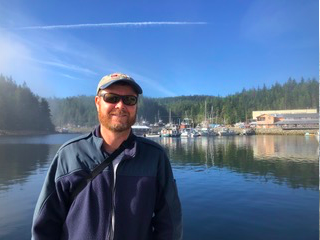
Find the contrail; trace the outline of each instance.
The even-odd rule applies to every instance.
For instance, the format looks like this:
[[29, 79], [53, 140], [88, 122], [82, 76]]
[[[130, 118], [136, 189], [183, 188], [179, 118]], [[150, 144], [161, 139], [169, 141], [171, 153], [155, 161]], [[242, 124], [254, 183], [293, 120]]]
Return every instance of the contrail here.
[[139, 27], [140, 26], [150, 26], [171, 25], [203, 25], [208, 23], [206, 22], [123, 22], [119, 23], [108, 23], [88, 24], [82, 24], [62, 25], [56, 25], [42, 26], [38, 26], [20, 27], [15, 29], [30, 30], [45, 30], [62, 29], [66, 29], [87, 28], [91, 28], [112, 27], [120, 27], [135, 26]]

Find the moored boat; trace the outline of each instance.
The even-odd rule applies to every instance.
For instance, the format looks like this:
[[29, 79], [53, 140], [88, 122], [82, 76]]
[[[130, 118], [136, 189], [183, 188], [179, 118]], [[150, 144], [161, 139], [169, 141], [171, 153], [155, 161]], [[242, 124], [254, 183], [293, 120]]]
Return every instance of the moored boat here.
[[148, 134], [150, 130], [150, 127], [142, 125], [134, 125], [130, 128], [132, 128], [132, 132], [137, 136], [146, 136], [147, 132]]
[[195, 138], [196, 137], [200, 137], [201, 135], [198, 131], [194, 130], [191, 132], [191, 137]]
[[155, 137], [159, 137], [162, 136], [158, 133], [150, 133], [146, 134], [146, 137], [151, 138]]
[[161, 136], [164, 137], [180, 137], [180, 133], [179, 129], [175, 126], [171, 125], [169, 125], [165, 127], [161, 130]]
[[247, 135], [245, 136], [251, 135], [255, 135], [255, 131], [251, 128], [247, 128], [249, 129], [244, 129], [241, 134], [242, 135]]
[[219, 131], [218, 132], [219, 136], [232, 136], [236, 135], [236, 133], [228, 128], [223, 128]]
[[180, 136], [182, 138], [187, 138], [191, 137], [190, 132], [189, 133], [186, 129], [184, 130], [183, 130]]

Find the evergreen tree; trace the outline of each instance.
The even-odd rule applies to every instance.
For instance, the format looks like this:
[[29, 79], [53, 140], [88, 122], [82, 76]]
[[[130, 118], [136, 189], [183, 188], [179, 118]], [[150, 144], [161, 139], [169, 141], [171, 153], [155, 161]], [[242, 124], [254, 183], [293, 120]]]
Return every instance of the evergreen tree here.
[[[269, 88], [265, 85], [260, 88], [244, 89], [240, 92], [225, 97], [200, 95], [159, 98], [151, 98], [143, 96], [139, 96], [138, 109], [139, 121], [141, 118], [152, 123], [160, 119], [165, 122], [169, 122], [169, 112], [171, 109], [171, 118], [173, 122], [178, 123], [187, 117], [192, 119], [196, 123], [203, 121], [205, 116], [205, 101], [207, 104], [207, 117], [211, 118], [211, 122], [233, 124], [237, 122], [249, 120], [252, 116], [252, 111], [263, 110], [297, 109], [310, 108], [315, 108], [319, 109], [319, 82], [315, 79], [310, 79], [306, 80], [302, 78], [299, 83], [294, 78], [290, 78], [283, 84], [276, 83]], [[94, 96], [79, 96], [62, 99], [48, 99], [49, 105], [52, 112], [52, 118], [55, 125], [62, 126], [69, 124], [85, 126], [93, 126], [98, 124], [96, 111], [94, 103]], [[0, 109], [2, 103], [0, 99]]]
[[11, 78], [4, 77], [3, 75], [0, 75], [0, 110], [1, 114], [0, 121], [0, 130], [4, 130], [15, 131], [19, 130], [36, 131], [53, 131], [54, 127], [51, 121], [49, 105], [45, 99], [41, 99], [37, 96], [32, 93], [25, 83], [21, 86], [16, 84]]

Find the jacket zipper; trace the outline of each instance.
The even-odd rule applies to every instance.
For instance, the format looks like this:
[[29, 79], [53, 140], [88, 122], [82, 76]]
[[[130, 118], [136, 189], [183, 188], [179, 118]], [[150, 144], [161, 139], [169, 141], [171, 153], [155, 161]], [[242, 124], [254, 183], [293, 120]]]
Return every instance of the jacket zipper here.
[[111, 225], [110, 234], [110, 238], [108, 239], [112, 240], [114, 239], [115, 221], [115, 202], [116, 188], [116, 184], [117, 172], [120, 165], [123, 161], [121, 160], [118, 164], [115, 171], [114, 172], [114, 167], [112, 167], [114, 176], [113, 177], [112, 195], [112, 199], [111, 214], [111, 222], [110, 220]]
[[111, 188], [111, 214], [109, 216], [108, 225], [108, 229], [107, 236], [106, 240], [113, 240], [114, 238], [113, 222], [113, 218], [114, 206], [114, 185], [115, 187], [114, 178], [114, 170], [112, 162], [109, 167], [110, 167], [112, 171], [112, 175], [111, 179], [112, 183]]
[[114, 238], [115, 221], [115, 190], [116, 192], [115, 182], [113, 187], [112, 194], [112, 203], [111, 218], [111, 227], [110, 240], [113, 240]]

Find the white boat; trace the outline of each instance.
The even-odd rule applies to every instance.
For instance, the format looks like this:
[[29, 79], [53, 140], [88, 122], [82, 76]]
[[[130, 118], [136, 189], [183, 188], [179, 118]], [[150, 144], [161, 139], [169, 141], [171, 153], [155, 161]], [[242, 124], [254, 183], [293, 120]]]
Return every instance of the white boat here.
[[218, 132], [219, 136], [232, 136], [236, 135], [236, 133], [228, 128], [223, 128], [219, 131]]
[[170, 137], [170, 131], [168, 129], [164, 128], [161, 130], [161, 137]]
[[197, 131], [195, 129], [191, 129], [190, 128], [186, 129], [183, 129], [180, 135], [181, 138], [191, 138], [189, 137], [193, 138], [201, 136], [201, 134]]
[[183, 130], [180, 136], [182, 138], [187, 138], [191, 137], [190, 131], [189, 133], [187, 130]]
[[150, 133], [146, 134], [147, 139], [148, 138], [158, 137], [162, 136], [158, 133]]
[[161, 130], [161, 136], [166, 137], [180, 137], [180, 133], [177, 127], [175, 126], [169, 125], [167, 126]]
[[253, 129], [249, 128], [250, 129], [244, 129], [241, 134], [242, 135], [247, 135], [245, 136], [251, 135], [255, 135], [255, 131]]
[[136, 136], [143, 136], [145, 137], [148, 132], [149, 134], [150, 128], [150, 127], [142, 125], [134, 125], [131, 127], [133, 132]]
[[209, 136], [209, 129], [206, 127], [202, 127], [204, 128], [201, 128], [199, 132], [201, 135], [202, 136]]
[[200, 137], [201, 135], [198, 131], [194, 130], [191, 132], [191, 137], [195, 138], [196, 137]]

